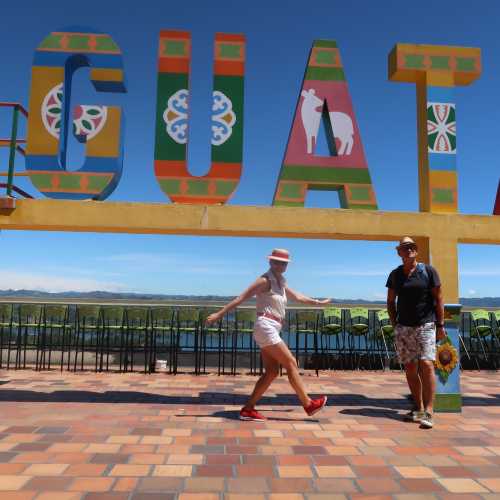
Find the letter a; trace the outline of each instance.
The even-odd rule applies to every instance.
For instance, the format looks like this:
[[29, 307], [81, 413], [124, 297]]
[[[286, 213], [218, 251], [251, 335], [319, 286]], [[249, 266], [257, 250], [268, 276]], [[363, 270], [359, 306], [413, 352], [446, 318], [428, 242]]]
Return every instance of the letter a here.
[[[273, 205], [290, 206], [304, 206], [307, 190], [324, 190], [339, 191], [341, 208], [358, 209], [377, 209], [377, 204], [363, 148], [361, 139], [340, 57], [340, 52], [335, 41], [323, 40], [316, 40], [311, 50], [281, 170], [279, 179], [274, 196]], [[319, 126], [323, 117], [327, 138], [332, 156], [318, 156], [314, 155]]]

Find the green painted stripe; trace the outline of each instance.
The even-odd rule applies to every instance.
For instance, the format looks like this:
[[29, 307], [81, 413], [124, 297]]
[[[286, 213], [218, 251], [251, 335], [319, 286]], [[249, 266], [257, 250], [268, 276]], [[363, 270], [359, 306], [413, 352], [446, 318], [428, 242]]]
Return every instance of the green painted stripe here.
[[176, 179], [158, 179], [158, 181], [163, 192], [164, 192], [169, 195], [181, 194], [180, 193], [180, 185], [181, 181]]
[[315, 63], [318, 64], [332, 64], [332, 65], [336, 63], [336, 53], [331, 51], [317, 51], [316, 54], [316, 58]]
[[448, 133], [447, 135], [450, 142], [451, 148], [453, 152], [456, 152], [456, 136]]
[[282, 201], [275, 199], [273, 202], [273, 206], [279, 206], [298, 207], [303, 207], [305, 203], [301, 202]]
[[220, 57], [231, 59], [240, 59], [241, 55], [241, 49], [242, 45], [237, 45], [221, 43], [219, 46], [220, 52]]
[[436, 394], [434, 404], [434, 411], [439, 412], [461, 412], [462, 404], [462, 396], [458, 392], [453, 394]]
[[209, 196], [208, 186], [209, 188], [209, 182], [205, 180], [192, 179], [187, 181], [188, 186], [187, 195], [204, 195]]
[[165, 40], [164, 48], [163, 53], [164, 56], [187, 56], [187, 41], [171, 40]]
[[89, 46], [90, 36], [86, 35], [72, 35], [69, 37], [68, 48], [77, 50], [80, 49], [84, 49], [88, 50], [90, 48]]
[[454, 191], [450, 189], [437, 188], [433, 188], [432, 191], [432, 198], [433, 202], [440, 203], [453, 203], [454, 199], [453, 198]]
[[96, 50], [99, 51], [119, 51], [119, 47], [117, 45], [113, 40], [111, 37], [97, 37], [96, 40]]
[[438, 132], [434, 132], [436, 133], [428, 134], [428, 147], [432, 150], [434, 150], [435, 143], [438, 136]]
[[227, 96], [232, 101], [232, 109], [236, 117], [236, 121], [233, 126], [231, 135], [224, 143], [219, 146], [211, 146], [211, 157], [213, 162], [219, 162], [242, 163], [243, 159], [243, 138], [244, 124], [243, 120], [244, 98], [244, 78], [239, 76], [214, 75], [214, 90], [218, 90]]
[[366, 201], [370, 200], [370, 190], [366, 187], [357, 187], [354, 186], [350, 187], [351, 196], [351, 200], [354, 201], [362, 201], [366, 200]]
[[48, 174], [30, 174], [30, 178], [32, 182], [38, 190], [42, 191], [45, 189], [49, 189], [52, 187], [51, 178], [52, 180], [52, 175]]
[[186, 145], [175, 142], [168, 134], [166, 130], [166, 124], [163, 118], [163, 114], [166, 108], [168, 100], [171, 96], [180, 89], [188, 89], [188, 74], [158, 73], [158, 79], [156, 120], [155, 149], [155, 160], [171, 160], [184, 161], [186, 158]]
[[342, 81], [346, 80], [343, 68], [336, 68], [322, 67], [308, 66], [305, 77], [305, 80]]
[[437, 119], [434, 113], [434, 109], [431, 105], [427, 105], [427, 119], [434, 122], [437, 122]]
[[456, 67], [457, 71], [474, 71], [475, 69], [475, 59], [473, 58], [457, 57], [456, 60]]
[[216, 183], [216, 195], [219, 196], [228, 196], [236, 189], [238, 182], [230, 181], [217, 180]]
[[48, 49], [56, 49], [61, 47], [61, 43], [62, 35], [57, 35], [51, 34], [44, 39], [39, 46], [39, 48]]
[[325, 40], [321, 39], [319, 40], [315, 40], [313, 43], [313, 47], [322, 47], [333, 48], [337, 48], [337, 44], [336, 41], [332, 40]]
[[283, 165], [282, 171], [280, 177], [280, 181], [289, 180], [313, 182], [331, 182], [337, 184], [347, 184], [351, 183], [358, 184], [371, 184], [371, 180], [368, 168], [335, 168], [319, 167], [303, 165]]
[[70, 190], [80, 190], [81, 186], [80, 182], [82, 177], [79, 175], [73, 175], [69, 176], [65, 175], [59, 175], [59, 191]]
[[112, 175], [110, 176], [89, 176], [88, 181], [88, 190], [91, 191], [97, 190], [100, 192], [104, 190], [104, 189], [109, 183], [112, 179], [113, 177]]
[[290, 184], [291, 183], [281, 183], [280, 188], [280, 198], [293, 198], [302, 199], [302, 185], [294, 183]]
[[405, 68], [414, 69], [423, 69], [425, 68], [424, 61], [424, 57], [423, 55], [411, 54], [405, 54], [405, 62], [404, 64]]
[[431, 62], [431, 68], [434, 69], [450, 69], [449, 62], [451, 57], [447, 56], [430, 56]]

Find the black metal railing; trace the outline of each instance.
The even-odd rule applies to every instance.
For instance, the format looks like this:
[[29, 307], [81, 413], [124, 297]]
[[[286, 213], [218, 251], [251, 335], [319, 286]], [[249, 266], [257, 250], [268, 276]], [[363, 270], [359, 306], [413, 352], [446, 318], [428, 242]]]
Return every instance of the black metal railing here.
[[[226, 315], [219, 323], [206, 327], [205, 318], [214, 308], [206, 306], [85, 305], [81, 304], [36, 304], [0, 303], [0, 369], [15, 369], [32, 368], [38, 370], [54, 369], [76, 371], [86, 370], [103, 371], [140, 371], [151, 373], [159, 370], [174, 373], [188, 370], [199, 374], [214, 370], [219, 374], [260, 373], [262, 368], [258, 349], [253, 340], [252, 331], [255, 314], [253, 308], [241, 308]], [[401, 369], [395, 352], [393, 331], [383, 310], [375, 309], [331, 307], [323, 309], [311, 309], [290, 307], [282, 332], [282, 337], [296, 357], [301, 368], [317, 370]], [[482, 314], [466, 311], [461, 314], [460, 329], [460, 361], [463, 369], [498, 369], [500, 358], [500, 312], [491, 311]]]

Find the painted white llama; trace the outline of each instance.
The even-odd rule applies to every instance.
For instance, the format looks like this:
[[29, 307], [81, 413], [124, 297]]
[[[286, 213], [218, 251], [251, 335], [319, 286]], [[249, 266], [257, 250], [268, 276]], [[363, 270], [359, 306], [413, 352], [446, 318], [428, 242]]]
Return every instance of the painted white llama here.
[[[313, 88], [300, 94], [304, 97], [301, 107], [301, 116], [307, 140], [307, 154], [313, 154], [313, 140], [315, 145], [320, 124], [323, 104], [323, 100], [317, 97]], [[337, 155], [350, 155], [354, 142], [354, 132], [352, 120], [347, 113], [333, 111], [329, 113], [330, 121], [334, 137], [340, 140], [340, 146]]]

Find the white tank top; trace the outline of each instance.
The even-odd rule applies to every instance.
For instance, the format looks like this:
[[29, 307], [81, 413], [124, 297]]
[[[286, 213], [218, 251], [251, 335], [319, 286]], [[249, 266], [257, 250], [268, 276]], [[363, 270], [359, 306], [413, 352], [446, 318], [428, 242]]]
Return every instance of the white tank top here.
[[269, 280], [271, 286], [269, 291], [257, 294], [256, 297], [256, 308], [257, 314], [263, 313], [267, 313], [277, 317], [283, 320], [285, 317], [285, 310], [287, 302], [286, 291], [286, 281], [284, 277], [281, 278], [280, 283], [270, 269], [263, 276]]

